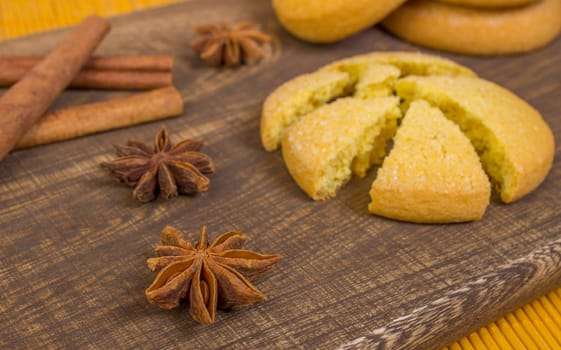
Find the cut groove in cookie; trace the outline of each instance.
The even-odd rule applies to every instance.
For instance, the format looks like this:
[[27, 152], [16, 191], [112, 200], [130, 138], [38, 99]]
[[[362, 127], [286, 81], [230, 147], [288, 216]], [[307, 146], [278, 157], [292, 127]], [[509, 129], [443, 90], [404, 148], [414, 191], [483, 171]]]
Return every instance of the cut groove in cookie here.
[[313, 73], [299, 76], [285, 83], [275, 90], [266, 100], [264, 104], [261, 119], [261, 137], [264, 148], [270, 152], [278, 148], [281, 140], [286, 128], [304, 115], [336, 98], [346, 95], [352, 87], [352, 80], [348, 74], [340, 71], [318, 71]]
[[416, 77], [412, 76], [399, 80], [395, 85], [397, 94], [408, 102], [418, 99], [424, 99], [441, 110], [447, 118], [457, 123], [470, 140], [479, 154], [484, 168], [499, 192], [502, 200], [506, 203], [513, 202], [535, 189], [544, 179], [552, 165], [554, 150], [554, 142], [552, 132], [537, 111], [525, 102], [509, 91], [495, 84], [478, 78], [458, 77], [454, 78], [433, 76], [429, 77]]
[[358, 81], [365, 72], [373, 65], [378, 64], [395, 66], [400, 72], [401, 77], [412, 75], [419, 75], [423, 76], [428, 75], [465, 76], [476, 76], [476, 74], [468, 68], [442, 57], [415, 52], [377, 52], [354, 56], [344, 59], [336, 61], [321, 68], [321, 70], [337, 70], [349, 73], [353, 81]]
[[312, 198], [316, 200], [328, 199], [334, 196], [339, 188], [350, 179], [352, 173], [358, 176], [363, 177], [371, 166], [383, 158], [387, 141], [392, 137], [401, 114], [398, 97], [384, 97], [365, 100], [350, 98], [341, 98], [330, 104], [319, 108], [300, 119], [287, 130], [282, 142], [282, 154], [288, 170], [299, 186]]
[[367, 67], [359, 78], [355, 87], [354, 97], [364, 99], [369, 98], [393, 96], [393, 85], [400, 75], [400, 70], [396, 67], [392, 65], [377, 64], [373, 64]]
[[412, 102], [394, 138], [394, 146], [380, 169], [370, 191], [371, 200], [369, 211], [375, 214], [399, 220], [423, 223], [437, 223], [470, 221], [481, 219], [488, 205], [490, 194], [490, 184], [477, 155], [469, 140], [461, 131], [457, 125], [445, 118], [441, 111], [422, 100]]

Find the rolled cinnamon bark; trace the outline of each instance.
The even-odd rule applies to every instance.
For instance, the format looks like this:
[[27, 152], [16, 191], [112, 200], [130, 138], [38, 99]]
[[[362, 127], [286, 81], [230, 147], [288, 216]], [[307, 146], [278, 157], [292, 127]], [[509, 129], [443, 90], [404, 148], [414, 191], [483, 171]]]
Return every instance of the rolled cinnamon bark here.
[[[170, 72], [173, 67], [173, 56], [163, 55], [119, 55], [117, 56], [93, 56], [84, 66], [85, 69], [105, 70], [132, 71], [167, 72]], [[0, 58], [0, 66], [5, 64], [13, 66], [13, 65], [26, 68], [31, 68], [44, 58], [40, 56], [4, 56]]]
[[[75, 77], [69, 85], [69, 87], [74, 88], [102, 89], [137, 90], [145, 90], [168, 86], [172, 85], [172, 74], [170, 71], [166, 72], [160, 71], [130, 71], [87, 69], [82, 69]], [[27, 67], [9, 63], [0, 63], [0, 87], [3, 87], [12, 85], [22, 78], [29, 69]]]
[[108, 89], [131, 90], [145, 90], [168, 86], [172, 85], [172, 72], [144, 72], [122, 71], [96, 70], [82, 70], [71, 83], [70, 86], [74, 88]]
[[21, 149], [83, 136], [89, 134], [161, 119], [181, 115], [183, 111], [183, 102], [180, 94], [173, 86], [159, 89], [126, 97], [100, 102], [66, 108], [47, 114], [36, 123], [18, 143], [14, 149]]
[[20, 80], [9, 89], [0, 99], [0, 159], [3, 159], [21, 138], [44, 113], [48, 107], [61, 92], [67, 86], [89, 58], [110, 28], [109, 22], [102, 18], [94, 16], [85, 19], [76, 27], [39, 63], [35, 66]]

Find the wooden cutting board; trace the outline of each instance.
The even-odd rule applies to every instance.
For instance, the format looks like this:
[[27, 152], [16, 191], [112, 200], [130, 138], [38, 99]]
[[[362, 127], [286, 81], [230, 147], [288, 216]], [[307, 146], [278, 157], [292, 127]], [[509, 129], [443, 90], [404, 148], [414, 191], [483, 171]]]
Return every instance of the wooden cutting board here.
[[[482, 221], [456, 225], [421, 225], [396, 222], [368, 214], [368, 191], [375, 172], [363, 180], [353, 179], [332, 201], [312, 202], [295, 184], [283, 165], [280, 153], [266, 153], [259, 143], [259, 118], [261, 105], [267, 94], [284, 81], [342, 57], [378, 50], [428, 50], [409, 45], [376, 28], [334, 45], [311, 45], [292, 38], [277, 24], [269, 1], [215, 0], [189, 2], [112, 19], [113, 30], [96, 53], [103, 54], [174, 54], [178, 58], [174, 69], [175, 83], [185, 100], [185, 113], [180, 117], [13, 153], [0, 162], [0, 348], [237, 348], [241, 349], [332, 348], [352, 342], [347, 348], [369, 348], [387, 342], [396, 348], [438, 348], [560, 284], [561, 186], [560, 146], [556, 148], [557, 159], [547, 179], [535, 192], [510, 206], [493, 201]], [[154, 278], [144, 261], [152, 255], [162, 227], [172, 224], [196, 240], [201, 224], [209, 227], [211, 238], [228, 230], [241, 230], [251, 237], [248, 248], [265, 253], [281, 253], [285, 258], [273, 271], [255, 283], [270, 299], [258, 305], [230, 312], [219, 312], [215, 325], [203, 326], [191, 320], [187, 305], [167, 312], [145, 302], [144, 290]], [[98, 163], [114, 158], [111, 145], [133, 138], [149, 142], [162, 125], [167, 125], [173, 140], [191, 138], [203, 140], [217, 167], [209, 193], [142, 204], [133, 201], [130, 188], [120, 185], [101, 170]], [[475, 70], [481, 76], [509, 88], [541, 111], [559, 141], [561, 134], [561, 38], [535, 53], [511, 57], [477, 58], [443, 54]], [[275, 38], [265, 60], [259, 65], [234, 69], [211, 69], [200, 62], [186, 45], [195, 36], [193, 25], [226, 20], [231, 23], [248, 20], [258, 23]], [[67, 31], [56, 31], [0, 44], [0, 54], [46, 54]], [[95, 101], [128, 94], [124, 92], [67, 91], [58, 100], [53, 108]]]

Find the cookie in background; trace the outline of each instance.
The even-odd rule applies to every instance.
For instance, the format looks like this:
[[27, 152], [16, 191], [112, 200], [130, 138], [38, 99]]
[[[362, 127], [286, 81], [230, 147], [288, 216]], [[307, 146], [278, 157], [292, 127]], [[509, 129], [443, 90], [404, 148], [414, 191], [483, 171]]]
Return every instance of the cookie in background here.
[[502, 8], [506, 8], [526, 5], [536, 2], [540, 0], [438, 0], [441, 2], [464, 6], [480, 8], [489, 8], [487, 9], [496, 8], [494, 9]]
[[298, 38], [306, 41], [318, 43], [327, 43], [339, 41], [372, 26], [381, 20], [398, 7], [405, 0], [355, 0], [351, 1], [343, 0], [310, 0], [306, 1], [294, 0], [273, 0], [273, 6], [278, 19], [285, 29]]
[[[546, 45], [556, 37], [561, 30], [561, 0], [542, 0], [523, 6], [492, 8], [479, 8], [449, 4], [444, 2], [475, 5], [485, 3], [478, 0], [449, 0], [443, 1], [421, 0], [411, 0], [404, 4], [380, 23], [390, 32], [405, 40], [418, 45], [440, 50], [473, 55], [497, 55], [521, 53], [531, 51]], [[495, 0], [491, 3], [502, 4], [509, 4], [504, 0]], [[514, 5], [525, 1], [510, 1]]]

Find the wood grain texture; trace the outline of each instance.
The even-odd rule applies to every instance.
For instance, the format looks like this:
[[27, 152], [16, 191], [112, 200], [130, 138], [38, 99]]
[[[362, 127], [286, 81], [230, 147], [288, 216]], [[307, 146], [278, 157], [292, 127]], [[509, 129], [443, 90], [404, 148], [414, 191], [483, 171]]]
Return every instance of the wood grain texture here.
[[[512, 205], [493, 202], [480, 222], [452, 225], [415, 225], [383, 219], [367, 213], [368, 193], [375, 170], [365, 179], [352, 179], [333, 201], [313, 202], [297, 187], [284, 167], [280, 153], [263, 152], [259, 138], [259, 115], [264, 97], [282, 82], [339, 58], [376, 50], [420, 50], [374, 28], [340, 43], [327, 46], [306, 44], [291, 37], [278, 26], [268, 1], [192, 1], [111, 20], [113, 29], [99, 49], [98, 54], [175, 54], [174, 80], [185, 101], [185, 113], [181, 117], [12, 153], [3, 160], [0, 169], [0, 277], [0, 324], [0, 348], [225, 348], [232, 349], [263, 348], [284, 349], [333, 348], [353, 341], [458, 289], [560, 238], [561, 166], [557, 159], [546, 181], [533, 193]], [[286, 257], [272, 272], [255, 283], [270, 299], [253, 307], [230, 312], [218, 312], [216, 324], [204, 327], [191, 320], [186, 306], [167, 312], [147, 303], [143, 293], [153, 277], [145, 265], [164, 225], [178, 227], [195, 239], [202, 224], [208, 224], [210, 239], [227, 230], [241, 230], [251, 237], [247, 248], [265, 253], [278, 253]], [[167, 126], [173, 140], [192, 138], [205, 141], [204, 151], [214, 158], [217, 168], [208, 193], [142, 205], [132, 200], [131, 189], [117, 183], [99, 168], [99, 163], [113, 158], [112, 144], [132, 138], [150, 141], [163, 123]], [[547, 47], [529, 55], [483, 59], [448, 55], [481, 75], [510, 89], [539, 109], [559, 141], [561, 134], [561, 68], [558, 64], [561, 47], [561, 38]], [[274, 37], [263, 63], [234, 70], [207, 68], [186, 46], [195, 35], [193, 25], [225, 20], [232, 23], [244, 20], [255, 21]], [[66, 32], [60, 31], [0, 44], [0, 54], [44, 55]], [[52, 109], [128, 95], [100, 91], [66, 91]], [[476, 313], [480, 300], [470, 300], [461, 330], [466, 334], [485, 323]], [[526, 302], [526, 295], [514, 293], [508, 302], [489, 303], [494, 309]], [[449, 334], [460, 334], [455, 327], [434, 343], [444, 345]], [[553, 283], [554, 275], [543, 282]]]
[[460, 288], [446, 293], [440, 298], [413, 310], [411, 314], [399, 317], [382, 327], [341, 347], [340, 350], [367, 349], [435, 349], [466, 335], [465, 328], [478, 329], [482, 322], [486, 324], [494, 321], [519, 306], [520, 300], [533, 300], [543, 295], [557, 286], [561, 281], [561, 239], [549, 243], [525, 256], [502, 266], [492, 272], [467, 283]]

